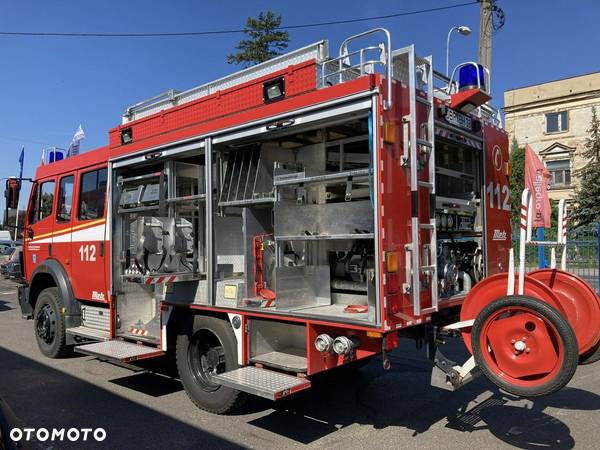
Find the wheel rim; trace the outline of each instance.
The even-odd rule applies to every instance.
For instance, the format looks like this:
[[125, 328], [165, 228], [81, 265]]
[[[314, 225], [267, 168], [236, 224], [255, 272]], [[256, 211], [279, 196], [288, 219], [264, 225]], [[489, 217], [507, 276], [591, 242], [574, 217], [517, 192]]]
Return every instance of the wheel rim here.
[[554, 269], [541, 269], [530, 273], [527, 275], [542, 282], [552, 289], [563, 307], [564, 314], [576, 335], [578, 343], [580, 355], [584, 355], [600, 341], [600, 305], [596, 294], [585, 281], [572, 274]]
[[221, 386], [212, 381], [212, 376], [226, 371], [226, 361], [224, 348], [219, 338], [212, 331], [205, 329], [197, 331], [194, 335], [188, 352], [189, 364], [191, 368], [193, 377], [203, 390], [211, 392], [216, 390]]
[[54, 310], [52, 309], [50, 305], [44, 305], [40, 310], [36, 318], [36, 333], [39, 339], [45, 343], [49, 345], [53, 343], [56, 335], [56, 318]]
[[[483, 309], [490, 303], [496, 299], [505, 296], [507, 291], [508, 277], [508, 273], [500, 273], [491, 276], [476, 284], [469, 292], [461, 307], [460, 318], [461, 321], [474, 320]], [[533, 298], [541, 299], [545, 303], [551, 306], [564, 316], [564, 311], [560, 302], [552, 290], [541, 282], [527, 275], [525, 277], [524, 294]], [[471, 342], [471, 327], [462, 330], [462, 335], [466, 346], [469, 352], [473, 353]]]
[[549, 320], [533, 310], [520, 306], [508, 306], [500, 309], [490, 316], [483, 325], [479, 340], [482, 356], [489, 369], [508, 383], [524, 387], [533, 387], [542, 385], [548, 382], [559, 372], [564, 356], [564, 345], [558, 330]]

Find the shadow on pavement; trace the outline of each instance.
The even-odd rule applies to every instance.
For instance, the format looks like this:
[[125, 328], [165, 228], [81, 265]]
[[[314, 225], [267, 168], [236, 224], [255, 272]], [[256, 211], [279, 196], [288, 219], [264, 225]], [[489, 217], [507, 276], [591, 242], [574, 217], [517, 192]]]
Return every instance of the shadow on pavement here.
[[0, 312], [8, 311], [14, 309], [10, 306], [10, 302], [4, 301], [5, 300], [0, 300]]
[[[13, 411], [22, 423], [28, 427], [41, 428], [104, 428], [108, 434], [106, 440], [100, 443], [94, 441], [80, 442], [54, 442], [54, 448], [122, 448], [126, 447], [145, 448], [240, 448], [233, 443], [213, 434], [187, 424], [137, 403], [133, 402], [102, 388], [44, 365], [0, 347], [0, 395]], [[146, 379], [147, 387], [154, 386], [157, 381]]]
[[[546, 411], [546, 407], [582, 410], [600, 410], [600, 395], [574, 388], [566, 388], [553, 396], [532, 400], [523, 400], [500, 392], [486, 379], [481, 377], [454, 393], [429, 386], [430, 369], [428, 363], [412, 359], [404, 362], [396, 356], [397, 361], [390, 372], [383, 371], [380, 360], [373, 361], [368, 367], [354, 373], [344, 373], [337, 377], [327, 377], [314, 383], [312, 389], [272, 405], [266, 405], [262, 402], [254, 406], [275, 407], [274, 412], [248, 423], [306, 444], [310, 443], [340, 429], [356, 423], [370, 425], [377, 429], [400, 427], [413, 430], [413, 436], [426, 432], [434, 425], [441, 421], [446, 427], [467, 433], [487, 430], [503, 442], [522, 449], [534, 449], [545, 448], [570, 449], [576, 445], [567, 425]], [[440, 447], [447, 447], [450, 443], [440, 443]]]
[[[267, 414], [248, 421], [250, 425], [288, 438], [303, 444], [309, 444], [353, 424], [368, 425], [376, 429], [397, 428], [412, 430], [413, 436], [424, 433], [437, 424], [464, 433], [489, 432], [504, 443], [527, 450], [543, 448], [572, 449], [575, 443], [568, 426], [553, 415], [549, 408], [569, 410], [600, 410], [600, 396], [580, 389], [568, 387], [551, 396], [533, 400], [523, 400], [500, 392], [482, 376], [456, 392], [450, 392], [429, 386], [430, 364], [404, 343], [402, 348], [392, 354], [392, 370], [384, 371], [378, 358], [362, 369], [334, 371], [314, 378], [311, 389], [275, 403], [254, 397], [236, 413], [237, 417], [259, 413]], [[192, 446], [233, 447], [232, 443], [123, 398], [108, 391], [8, 351], [0, 347], [0, 393], [29, 426], [47, 426], [105, 427], [108, 433], [106, 447], [121, 447], [124, 442], [140, 447], [188, 448]], [[110, 381], [116, 384], [157, 398], [182, 390], [171, 359], [140, 364], [142, 371]], [[451, 443], [440, 443], [440, 447], [447, 447]]]
[[110, 380], [110, 382], [126, 388], [134, 390], [155, 397], [159, 397], [177, 392], [183, 389], [179, 380], [158, 373], [146, 372], [142, 372], [137, 374]]

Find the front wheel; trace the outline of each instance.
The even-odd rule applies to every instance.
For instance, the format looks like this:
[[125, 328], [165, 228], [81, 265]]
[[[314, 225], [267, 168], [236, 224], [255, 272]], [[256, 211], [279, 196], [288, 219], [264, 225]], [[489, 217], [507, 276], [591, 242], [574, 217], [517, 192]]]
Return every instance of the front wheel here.
[[217, 318], [197, 315], [189, 318], [188, 324], [182, 329], [177, 338], [176, 351], [177, 365], [181, 381], [188, 396], [197, 407], [216, 414], [222, 414], [230, 412], [241, 406], [246, 399], [246, 395], [240, 391], [215, 383], [212, 379], [212, 375], [238, 369], [236, 339], [231, 325], [227, 321]]
[[473, 324], [471, 341], [475, 360], [482, 371], [492, 382], [505, 391], [519, 396], [534, 397], [550, 394], [559, 390], [571, 380], [577, 367], [579, 355], [576, 337], [571, 327], [565, 318], [551, 306], [539, 300], [523, 296], [510, 296], [490, 302], [480, 313]]
[[61, 312], [61, 302], [58, 289], [54, 287], [44, 289], [39, 295], [36, 302], [34, 312], [34, 327], [36, 340], [41, 352], [46, 356], [50, 358], [59, 358], [67, 355], [70, 351], [70, 346], [66, 346], [65, 320]]

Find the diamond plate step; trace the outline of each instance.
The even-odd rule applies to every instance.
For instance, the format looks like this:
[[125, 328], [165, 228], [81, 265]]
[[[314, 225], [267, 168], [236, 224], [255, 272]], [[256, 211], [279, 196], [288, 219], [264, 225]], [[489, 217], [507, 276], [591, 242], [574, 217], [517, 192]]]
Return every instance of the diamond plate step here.
[[121, 340], [109, 340], [107, 341], [83, 345], [74, 347], [75, 352], [91, 355], [102, 358], [117, 360], [121, 362], [130, 362], [164, 355], [164, 352], [155, 347], [152, 347]]
[[101, 330], [84, 326], [80, 326], [72, 328], [66, 329], [66, 333], [69, 334], [82, 337], [87, 339], [99, 341], [105, 341], [110, 340], [110, 335], [109, 331], [105, 330]]
[[310, 388], [311, 384], [309, 380], [302, 378], [252, 366], [247, 366], [231, 371], [211, 376], [213, 381], [222, 385], [255, 395], [272, 400], [276, 400], [302, 390]]

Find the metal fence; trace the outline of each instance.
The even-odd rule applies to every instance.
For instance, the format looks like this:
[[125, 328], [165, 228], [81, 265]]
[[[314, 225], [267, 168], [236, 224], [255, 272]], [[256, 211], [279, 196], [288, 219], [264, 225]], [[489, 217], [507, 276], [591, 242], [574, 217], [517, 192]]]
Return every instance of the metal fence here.
[[[595, 224], [591, 226], [567, 230], [567, 270], [572, 273], [579, 276], [584, 279], [600, 293], [599, 266], [599, 234], [600, 224]], [[526, 271], [536, 270], [539, 267], [548, 267], [550, 263], [550, 248], [540, 248], [532, 246], [526, 246]], [[519, 226], [513, 228], [512, 239], [516, 259], [518, 264], [519, 244]], [[556, 229], [544, 229], [544, 240], [556, 240]], [[557, 249], [557, 264], [560, 264], [560, 253]], [[533, 239], [535, 239], [535, 231]]]

